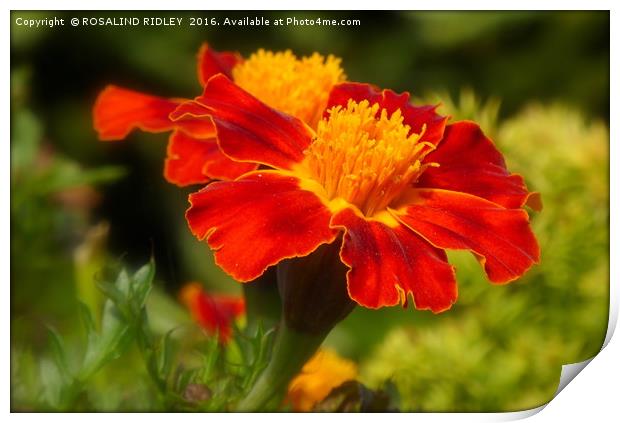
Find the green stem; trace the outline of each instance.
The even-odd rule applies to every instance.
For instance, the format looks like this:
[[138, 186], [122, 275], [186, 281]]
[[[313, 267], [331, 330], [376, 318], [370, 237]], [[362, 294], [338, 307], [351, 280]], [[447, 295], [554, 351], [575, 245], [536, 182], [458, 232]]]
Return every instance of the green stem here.
[[251, 412], [262, 411], [270, 401], [284, 393], [291, 379], [300, 371], [303, 366], [313, 355], [326, 337], [327, 333], [319, 335], [300, 333], [295, 331], [282, 322], [278, 331], [269, 363], [259, 377], [247, 396], [237, 404], [236, 411], [243, 412]]

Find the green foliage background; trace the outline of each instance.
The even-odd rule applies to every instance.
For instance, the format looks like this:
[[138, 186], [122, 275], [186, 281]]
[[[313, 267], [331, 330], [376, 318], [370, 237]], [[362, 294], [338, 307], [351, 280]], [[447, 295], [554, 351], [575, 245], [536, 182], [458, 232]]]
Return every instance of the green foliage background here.
[[[189, 280], [200, 280], [211, 291], [240, 292], [238, 286], [214, 266], [205, 246], [193, 240], [182, 217], [190, 190], [168, 185], [161, 177], [166, 135], [132, 134], [126, 143], [99, 143], [92, 128], [91, 108], [98, 91], [109, 82], [162, 96], [193, 97], [200, 92], [195, 76], [195, 53], [204, 40], [219, 50], [237, 50], [246, 56], [259, 47], [276, 50], [289, 48], [299, 55], [315, 51], [340, 56], [349, 79], [412, 92], [420, 101], [443, 102], [440, 111], [457, 119], [476, 119], [504, 153], [510, 170], [525, 176], [529, 187], [542, 193], [544, 211], [532, 214], [532, 223], [542, 249], [542, 262], [519, 281], [506, 286], [490, 286], [476, 261], [466, 253], [449, 254], [458, 269], [459, 299], [451, 311], [439, 315], [407, 309], [357, 310], [330, 335], [326, 343], [360, 364], [360, 381], [375, 389], [390, 381], [399, 393], [401, 411], [498, 411], [531, 408], [550, 400], [557, 387], [561, 365], [590, 358], [600, 349], [607, 328], [609, 266], [609, 14], [604, 12], [323, 12], [145, 12], [13, 12], [11, 39], [11, 230], [11, 284], [12, 406], [14, 410], [68, 409], [73, 410], [168, 410], [174, 401], [160, 387], [139, 345], [127, 346], [124, 355], [110, 360], [78, 389], [53, 368], [57, 344], [50, 341], [46, 327], [52, 326], [61, 336], [70, 374], [79, 374], [84, 334], [77, 318], [84, 302], [99, 323], [105, 299], [94, 284], [109, 279], [107, 270], [121, 261], [134, 269], [153, 255], [157, 264], [156, 283], [145, 305], [153, 337], [163, 337], [171, 328], [193, 326], [176, 299], [177, 289]], [[360, 18], [361, 27], [272, 27], [88, 27], [25, 28], [14, 25], [17, 16], [30, 18], [88, 16], [242, 17], [246, 16], [287, 17]], [[189, 329], [173, 339], [183, 352], [203, 338]], [[185, 352], [180, 357], [194, 364], [201, 360]]]

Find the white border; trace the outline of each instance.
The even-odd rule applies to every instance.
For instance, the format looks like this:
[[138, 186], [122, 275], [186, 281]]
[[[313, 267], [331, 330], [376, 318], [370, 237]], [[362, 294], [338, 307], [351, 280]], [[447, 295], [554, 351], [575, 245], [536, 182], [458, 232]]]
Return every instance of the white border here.
[[173, 2], [162, 1], [157, 3], [126, 0], [95, 0], [87, 2], [76, 0], [56, 0], [52, 2], [43, 0], [7, 0], [9, 9], [17, 10], [177, 10], [332, 10], [375, 10], [380, 5], [382, 10], [609, 10], [613, 9], [614, 1], [610, 0], [591, 0], [586, 2], [582, 0], [564, 0], [560, 2], [548, 0], [495, 1], [489, 0], [470, 0], [465, 3], [455, 0], [435, 0], [431, 2], [425, 1], [414, 2], [405, 0], [387, 0], [380, 3], [360, 0], [326, 0], [298, 1], [294, 3], [284, 0], [265, 0], [260, 3], [261, 9], [256, 9], [256, 3], [248, 0], [221, 1], [217, 2], [212, 1], [208, 2], [196, 0], [177, 0]]
[[[611, 247], [610, 292], [610, 320], [604, 350], [592, 360], [583, 373], [546, 406], [536, 409], [513, 413], [429, 414], [391, 414], [385, 418], [407, 421], [435, 422], [440, 421], [470, 421], [474, 422], [515, 420], [533, 416], [534, 421], [580, 420], [601, 418], [608, 422], [611, 416], [618, 416], [617, 388], [619, 372], [620, 342], [612, 337], [618, 318], [618, 266], [614, 260], [617, 256], [618, 225], [613, 217], [618, 216], [618, 199], [615, 191], [620, 170], [614, 166], [618, 161], [618, 150], [613, 140], [610, 144], [610, 185]], [[620, 92], [613, 76], [619, 74], [617, 47], [618, 43], [617, 10], [613, 1], [592, 0], [587, 2], [570, 0], [560, 2], [536, 0], [508, 1], [503, 2], [471, 0], [466, 2], [436, 0], [431, 2], [389, 1], [361, 4], [359, 0], [315, 0], [311, 2], [299, 2], [294, 5], [284, 0], [261, 1], [261, 10], [367, 10], [378, 5], [387, 10], [439, 10], [443, 9], [454, 10], [611, 10], [611, 82], [610, 129], [612, 134], [610, 139], [614, 140], [618, 120], [617, 100], [620, 96]], [[0, 223], [1, 234], [10, 234], [10, 149], [9, 145], [10, 71], [8, 60], [10, 56], [10, 10], [170, 10], [172, 5], [177, 10], [252, 10], [256, 5], [248, 1], [238, 2], [203, 2], [195, 0], [178, 0], [156, 4], [118, 0], [96, 1], [60, 0], [52, 2], [40, 0], [22, 1], [9, 0], [2, 14], [4, 20], [2, 50], [3, 65], [2, 106], [5, 153], [1, 158], [4, 177], [0, 179], [2, 190], [2, 208], [3, 218]], [[10, 297], [9, 293], [10, 269], [10, 236], [4, 235], [0, 253], [3, 263], [2, 303], [5, 315], [2, 320], [6, 343], [2, 351], [2, 380], [1, 399], [4, 411], [10, 411], [10, 344], [8, 335], [10, 328]], [[107, 421], [111, 418], [132, 419], [167, 420], [171, 417], [164, 414], [141, 414], [90, 414], [86, 416], [79, 414], [51, 414], [43, 416], [28, 414], [11, 414], [11, 418], [17, 420], [28, 420], [38, 418], [55, 421], [81, 421], [86, 418], [96, 421]], [[289, 414], [259, 414], [249, 418], [269, 421], [291, 419]], [[231, 413], [208, 416], [219, 421], [235, 421], [246, 416]], [[201, 414], [183, 414], [183, 419], [201, 421], [208, 417]], [[314, 421], [318, 415], [300, 414], [294, 417], [301, 421]], [[380, 417], [375, 414], [355, 415], [356, 419], [374, 421]], [[335, 415], [322, 415], [321, 418], [336, 419]], [[567, 376], [572, 370], [563, 370], [563, 377]]]

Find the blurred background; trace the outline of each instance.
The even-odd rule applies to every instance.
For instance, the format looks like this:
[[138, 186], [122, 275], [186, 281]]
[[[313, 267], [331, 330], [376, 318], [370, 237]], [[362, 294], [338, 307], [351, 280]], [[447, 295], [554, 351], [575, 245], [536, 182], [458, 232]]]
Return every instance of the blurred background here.
[[[181, 189], [165, 182], [162, 176], [167, 134], [132, 133], [125, 142], [99, 143], [92, 127], [92, 106], [99, 91], [109, 83], [161, 96], [192, 98], [201, 92], [195, 73], [197, 48], [206, 40], [214, 49], [239, 51], [245, 57], [259, 48], [274, 50], [290, 49], [299, 56], [317, 52], [339, 56], [349, 79], [412, 93], [420, 101], [442, 103], [439, 113], [476, 120], [504, 152], [510, 171], [523, 174], [531, 190], [542, 192], [544, 210], [531, 216], [542, 251], [542, 262], [520, 280], [507, 286], [490, 286], [474, 258], [466, 254], [449, 254], [459, 281], [459, 301], [450, 311], [439, 315], [407, 309], [357, 310], [332, 333], [326, 343], [359, 365], [359, 379], [370, 387], [381, 387], [389, 380], [398, 390], [403, 411], [499, 411], [531, 408], [550, 400], [558, 385], [561, 365], [591, 358], [600, 349], [607, 326], [609, 278], [609, 13], [605, 12], [129, 12], [11, 12], [11, 299], [12, 403], [15, 409], [36, 409], [33, 388], [26, 381], [36, 378], [30, 365], [50, 353], [45, 328], [51, 324], [68, 337], [78, 339], [77, 301], [94, 304], [99, 301], [94, 282], [111, 262], [137, 267], [153, 255], [157, 266], [157, 287], [150, 305], [155, 326], [169, 327], [189, 316], [177, 299], [179, 289], [189, 281], [199, 281], [211, 292], [241, 293], [238, 285], [213, 265], [208, 248], [191, 237], [183, 217], [191, 188]], [[184, 17], [181, 27], [78, 27], [30, 28], [15, 25], [16, 18], [41, 19], [54, 16], [67, 19], [73, 17]], [[188, 27], [189, 17], [242, 17], [360, 19], [360, 26]], [[92, 392], [118, 390], [124, 393], [97, 405], [98, 409], [148, 409], [144, 402], [130, 400], [136, 389], [130, 375], [114, 377], [114, 363], [109, 377]]]

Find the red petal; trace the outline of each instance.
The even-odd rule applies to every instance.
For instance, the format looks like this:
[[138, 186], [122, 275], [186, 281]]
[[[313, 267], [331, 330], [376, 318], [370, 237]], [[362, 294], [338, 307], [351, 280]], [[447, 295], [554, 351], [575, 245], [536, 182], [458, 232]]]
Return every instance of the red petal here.
[[343, 262], [352, 269], [347, 274], [350, 297], [363, 306], [371, 308], [396, 305], [400, 302], [405, 303], [410, 292], [414, 299], [415, 307], [419, 309], [429, 309], [436, 313], [446, 310], [457, 300], [457, 288], [453, 268], [448, 264], [445, 252], [434, 247], [407, 228], [402, 225], [392, 228], [380, 222], [367, 220], [357, 215], [350, 209], [345, 209], [332, 218], [332, 225], [343, 226], [346, 230], [340, 255]]
[[439, 115], [435, 111], [437, 107], [428, 105], [418, 107], [410, 104], [410, 94], [406, 92], [398, 94], [391, 90], [380, 90], [376, 87], [367, 84], [357, 83], [343, 83], [335, 86], [332, 90], [328, 101], [328, 105], [324, 116], [328, 117], [327, 110], [332, 107], [339, 105], [345, 107], [349, 99], [359, 103], [363, 100], [368, 100], [371, 105], [377, 103], [391, 114], [400, 109], [404, 119], [404, 123], [411, 127], [410, 133], [420, 133], [425, 124], [426, 128], [424, 135], [420, 140], [436, 144], [442, 139], [447, 118]]
[[221, 343], [227, 343], [232, 333], [232, 323], [236, 317], [242, 315], [245, 311], [245, 303], [243, 298], [229, 295], [215, 294], [207, 294], [200, 283], [194, 282], [185, 285], [181, 291], [181, 300], [188, 306], [193, 317], [197, 322], [211, 334], [219, 333]]
[[176, 125], [193, 138], [204, 139], [217, 137], [217, 132], [209, 112], [203, 105], [191, 100], [178, 105], [170, 116], [174, 123]]
[[215, 252], [216, 261], [220, 267], [239, 281], [248, 281], [256, 278], [264, 272], [266, 268], [277, 263], [286, 258], [304, 256], [315, 250], [320, 244], [332, 242], [337, 234], [329, 226], [331, 213], [314, 193], [300, 189], [300, 179], [282, 175], [275, 172], [262, 171], [252, 173], [234, 181], [213, 183], [197, 193], [190, 195], [191, 206], [185, 216], [194, 235], [201, 240], [205, 239]]
[[211, 139], [216, 137], [216, 131], [213, 123], [210, 118], [195, 118], [187, 117], [189, 118], [174, 122], [176, 128], [180, 129], [187, 134], [192, 137], [198, 139]]
[[100, 93], [95, 103], [93, 111], [94, 126], [101, 140], [119, 140], [125, 138], [133, 129], [137, 128], [149, 132], [159, 132], [171, 130], [175, 124], [167, 117], [182, 101], [166, 99], [137, 92], [110, 85]]
[[225, 295], [214, 295], [213, 298], [216, 303], [219, 310], [221, 314], [231, 319], [241, 316], [245, 313], [245, 300], [241, 297]]
[[439, 248], [470, 250], [479, 257], [490, 280], [497, 283], [505, 283], [520, 277], [535, 263], [539, 262], [540, 251], [535, 237], [530, 228], [527, 213], [520, 209], [506, 209], [492, 202], [468, 194], [450, 191], [427, 189], [415, 189], [410, 192], [409, 200], [413, 202], [402, 207], [395, 213], [399, 220]]
[[164, 172], [166, 179], [170, 182], [180, 186], [206, 183], [212, 179], [234, 179], [249, 171], [254, 170], [256, 166], [252, 164], [235, 162], [224, 155], [219, 149], [215, 138], [201, 139], [196, 139], [180, 131], [176, 131], [170, 137], [168, 146]]
[[462, 121], [447, 126], [444, 137], [438, 146], [436, 150], [427, 155], [424, 162], [434, 162], [439, 163], [440, 167], [429, 167], [422, 175], [416, 185], [420, 187], [437, 188], [468, 193], [494, 202], [508, 208], [519, 208], [525, 203], [528, 197], [528, 191], [521, 176], [508, 172], [502, 155], [495, 147], [492, 141], [484, 135], [479, 126], [472, 122]]
[[187, 119], [212, 119], [217, 131], [218, 143], [225, 154], [238, 161], [260, 163], [277, 168], [288, 169], [294, 164], [301, 161], [304, 157], [303, 152], [312, 140], [312, 131], [300, 120], [272, 109], [249, 94], [222, 75], [216, 75], [210, 79], [202, 96], [181, 105], [171, 114], [171, 118], [182, 122]]
[[216, 74], [221, 73], [232, 79], [232, 68], [243, 61], [243, 59], [239, 53], [226, 51], [222, 52], [219, 52], [209, 47], [207, 43], [203, 43], [198, 53], [198, 78], [201, 86], [205, 86], [209, 78]]
[[222, 343], [228, 343], [232, 334], [232, 323], [236, 317], [243, 313], [245, 309], [243, 299], [229, 296], [217, 295], [209, 295], [203, 291], [195, 300], [195, 316], [199, 323], [212, 334], [218, 333]]

